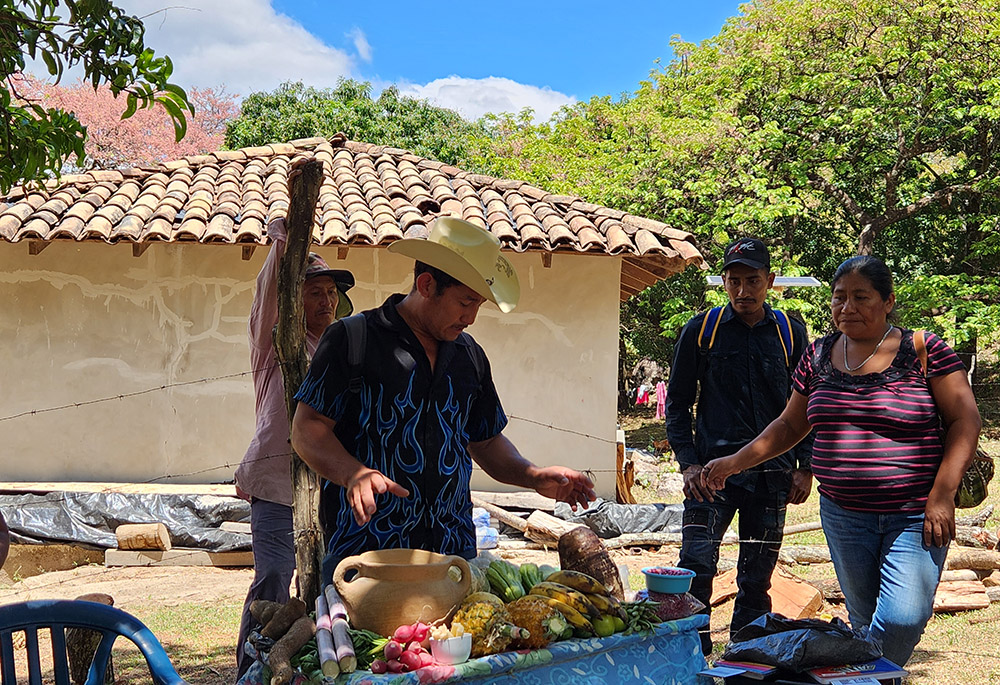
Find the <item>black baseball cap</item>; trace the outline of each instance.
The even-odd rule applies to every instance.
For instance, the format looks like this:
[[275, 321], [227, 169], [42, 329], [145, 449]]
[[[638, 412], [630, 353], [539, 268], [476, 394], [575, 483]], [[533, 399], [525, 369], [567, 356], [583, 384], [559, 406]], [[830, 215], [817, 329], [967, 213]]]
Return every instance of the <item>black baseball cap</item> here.
[[770, 259], [768, 251], [763, 242], [755, 238], [743, 238], [734, 241], [727, 246], [724, 253], [723, 271], [734, 264], [743, 264], [755, 269], [764, 269], [770, 271]]

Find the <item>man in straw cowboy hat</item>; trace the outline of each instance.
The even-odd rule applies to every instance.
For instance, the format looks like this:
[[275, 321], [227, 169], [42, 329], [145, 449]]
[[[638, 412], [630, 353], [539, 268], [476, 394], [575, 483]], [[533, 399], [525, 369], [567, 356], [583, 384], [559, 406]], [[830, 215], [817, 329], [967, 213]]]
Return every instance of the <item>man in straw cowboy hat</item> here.
[[[278, 320], [278, 269], [286, 246], [287, 236], [284, 218], [278, 218], [268, 225], [271, 247], [258, 276], [248, 324], [248, 331], [255, 397], [255, 431], [249, 446], [235, 474], [238, 495], [251, 502], [251, 530], [254, 559], [254, 578], [247, 594], [241, 619], [237, 649], [238, 675], [242, 675], [254, 661], [242, 649], [254, 622], [249, 610], [250, 603], [258, 598], [285, 603], [289, 598], [289, 589], [295, 566], [290, 465], [289, 425], [282, 371], [274, 349], [273, 332]], [[306, 344], [308, 353], [313, 355], [325, 328], [336, 319], [352, 314], [353, 306], [347, 294], [356, 281], [350, 271], [331, 269], [319, 255], [310, 252], [301, 293], [306, 323]]]
[[591, 480], [582, 473], [562, 466], [537, 467], [523, 457], [502, 432], [507, 423], [484, 352], [465, 329], [473, 323], [482, 304], [491, 300], [505, 313], [515, 309], [520, 293], [516, 272], [501, 252], [496, 236], [459, 218], [440, 218], [434, 224], [427, 239], [404, 239], [391, 244], [389, 251], [416, 259], [412, 291], [391, 296], [380, 308], [364, 312], [366, 343], [360, 387], [351, 388], [347, 327], [339, 322], [326, 331], [299, 392], [292, 430], [292, 444], [301, 458], [330, 483], [322, 491], [324, 528], [330, 539], [322, 575], [327, 583], [338, 560], [370, 549], [417, 548], [472, 558], [477, 554], [469, 488], [473, 460], [492, 478], [574, 504], [585, 504], [595, 497]]

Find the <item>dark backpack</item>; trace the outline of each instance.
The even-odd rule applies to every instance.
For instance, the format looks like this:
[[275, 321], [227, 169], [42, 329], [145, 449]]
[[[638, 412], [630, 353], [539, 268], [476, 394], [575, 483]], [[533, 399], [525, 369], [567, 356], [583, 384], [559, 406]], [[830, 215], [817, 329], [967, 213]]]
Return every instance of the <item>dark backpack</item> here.
[[[365, 357], [367, 336], [367, 328], [364, 314], [358, 313], [340, 320], [344, 323], [347, 340], [347, 361], [349, 372], [349, 381], [348, 388], [352, 394], [356, 394], [360, 392], [363, 382], [363, 366]], [[478, 379], [482, 381], [485, 371], [485, 364], [482, 351], [477, 345], [471, 344], [468, 348]]]
[[[711, 309], [706, 314], [699, 332], [699, 347], [703, 356], [711, 349], [718, 329], [724, 307], [719, 306]], [[790, 368], [791, 364], [791, 356], [793, 349], [794, 336], [790, 322], [786, 314], [776, 309], [772, 309], [777, 321], [779, 336], [782, 345], [786, 366]]]

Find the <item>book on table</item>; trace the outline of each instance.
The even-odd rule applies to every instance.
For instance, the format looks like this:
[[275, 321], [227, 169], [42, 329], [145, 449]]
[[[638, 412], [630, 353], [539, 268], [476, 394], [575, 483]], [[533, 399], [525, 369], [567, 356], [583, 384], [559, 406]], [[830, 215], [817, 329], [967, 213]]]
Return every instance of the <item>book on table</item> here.
[[826, 685], [837, 683], [841, 684], [851, 679], [865, 678], [877, 680], [881, 680], [902, 677], [909, 673], [883, 656], [873, 661], [856, 664], [813, 668], [808, 670], [809, 675], [817, 682]]
[[717, 659], [714, 663], [714, 667], [728, 668], [742, 671], [741, 675], [752, 679], [761, 680], [775, 673], [778, 669], [773, 666], [754, 662], [734, 661], [721, 659]]

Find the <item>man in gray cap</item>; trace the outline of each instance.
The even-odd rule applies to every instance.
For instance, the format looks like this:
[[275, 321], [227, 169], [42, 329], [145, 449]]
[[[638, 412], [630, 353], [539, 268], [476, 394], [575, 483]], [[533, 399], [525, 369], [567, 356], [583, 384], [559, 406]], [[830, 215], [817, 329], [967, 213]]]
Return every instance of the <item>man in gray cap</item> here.
[[[805, 502], [811, 488], [811, 440], [805, 440], [790, 452], [729, 479], [724, 489], [713, 494], [701, 481], [702, 466], [715, 457], [729, 455], [751, 441], [783, 410], [791, 392], [791, 374], [807, 344], [805, 327], [764, 303], [775, 278], [766, 246], [756, 238], [742, 238], [726, 246], [721, 274], [730, 304], [697, 315], [685, 325], [676, 344], [667, 393], [666, 432], [684, 478], [684, 511], [679, 565], [697, 572], [690, 592], [706, 606], [704, 613], [709, 613], [713, 579], [716, 574], [721, 538], [738, 512], [740, 546], [737, 575], [738, 590], [730, 629], [732, 634], [772, 608], [768, 592], [782, 537], [786, 504]], [[704, 654], [713, 649], [709, 631], [701, 633]], [[692, 436], [692, 409], [697, 398], [696, 425]]]
[[464, 329], [473, 324], [481, 306], [489, 300], [507, 313], [516, 306], [520, 292], [516, 272], [500, 251], [498, 238], [481, 228], [456, 218], [437, 219], [427, 238], [404, 239], [391, 244], [389, 251], [416, 259], [412, 291], [391, 296], [380, 308], [364, 312], [364, 361], [354, 376], [348, 353], [351, 343], [349, 327], [340, 322], [327, 329], [299, 392], [292, 432], [293, 448], [327, 482], [321, 496], [324, 528], [329, 540], [322, 578], [329, 583], [335, 564], [348, 556], [375, 549], [415, 548], [472, 558], [477, 554], [470, 493], [473, 459], [490, 477], [573, 504], [585, 504], [596, 497], [590, 479], [578, 471], [560, 466], [538, 467], [523, 457], [502, 432], [507, 423], [484, 351]]

